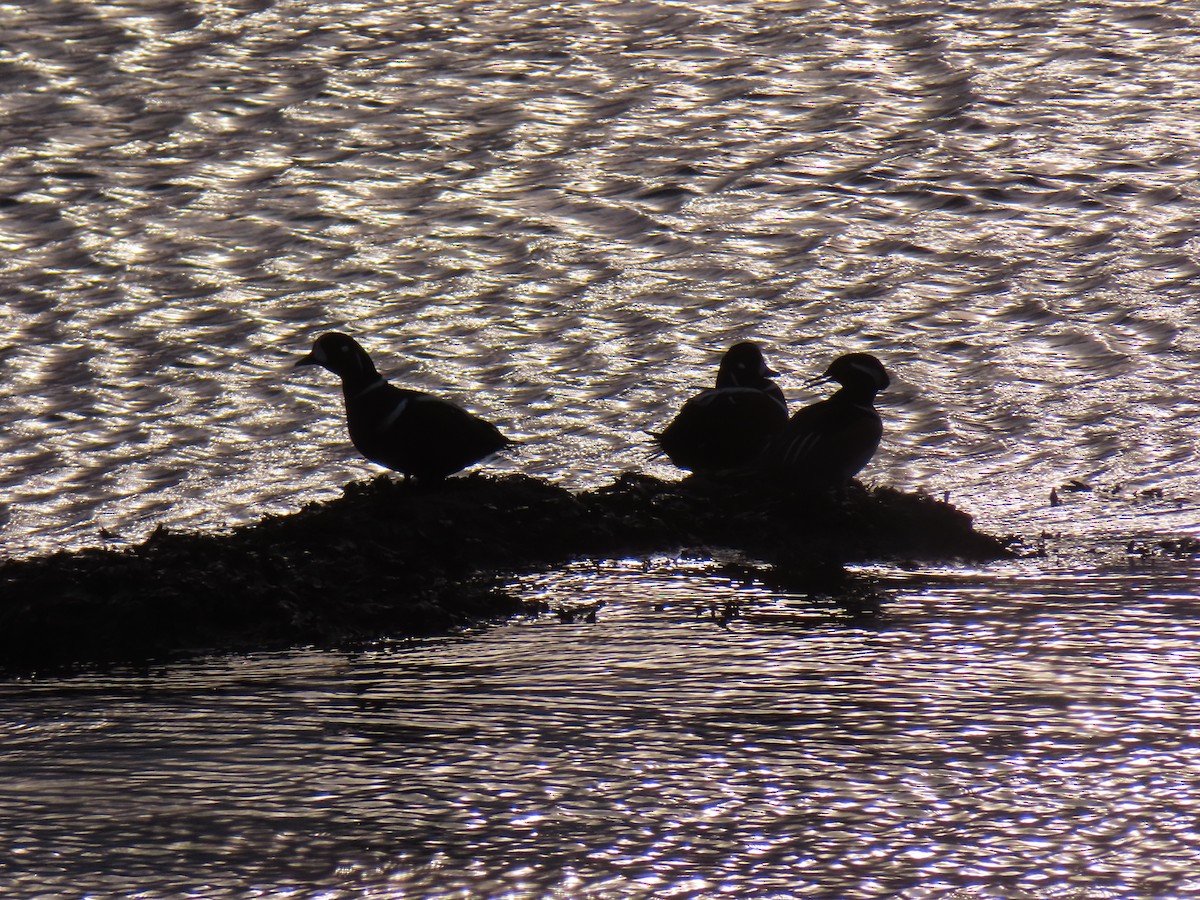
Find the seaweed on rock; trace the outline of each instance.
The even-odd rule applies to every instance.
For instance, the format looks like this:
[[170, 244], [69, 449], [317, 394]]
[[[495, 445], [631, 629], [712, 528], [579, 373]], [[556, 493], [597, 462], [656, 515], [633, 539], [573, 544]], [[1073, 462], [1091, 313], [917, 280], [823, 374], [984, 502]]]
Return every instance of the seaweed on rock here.
[[146, 660], [196, 652], [243, 651], [305, 645], [345, 645], [378, 637], [435, 633], [520, 612], [520, 603], [502, 590], [506, 576], [579, 559], [732, 549], [762, 563], [793, 584], [855, 560], [989, 560], [1007, 555], [1002, 542], [974, 530], [966, 514], [930, 497], [853, 485], [843, 500], [790, 498], [757, 486], [690, 479], [676, 483], [628, 473], [602, 489], [575, 494], [547, 482], [523, 476], [457, 478], [423, 489], [382, 477], [349, 485], [341, 498], [220, 534], [187, 534], [158, 529], [144, 543], [127, 549], [94, 549], [0, 563], [0, 667], [11, 671], [106, 661]]

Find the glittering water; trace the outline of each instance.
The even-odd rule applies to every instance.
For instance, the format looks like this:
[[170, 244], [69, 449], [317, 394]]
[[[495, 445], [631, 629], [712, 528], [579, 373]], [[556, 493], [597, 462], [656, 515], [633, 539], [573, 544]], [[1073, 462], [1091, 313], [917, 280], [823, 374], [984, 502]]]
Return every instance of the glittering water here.
[[0, 449], [9, 552], [96, 543], [99, 529], [133, 540], [158, 523], [211, 528], [295, 508], [370, 470], [347, 446], [331, 376], [287, 369], [324, 328], [355, 332], [397, 380], [463, 401], [528, 442], [520, 457], [497, 464], [584, 486], [648, 464], [643, 430], [663, 425], [690, 392], [711, 381], [719, 353], [738, 338], [763, 340], [795, 404], [813, 399], [804, 382], [844, 349], [876, 351], [895, 373], [896, 388], [882, 399], [889, 434], [870, 478], [952, 494], [988, 522], [1023, 526], [1056, 485], [1075, 478], [1129, 497], [1154, 488], [1194, 509], [1198, 300], [1196, 278], [1200, 9], [1196, 5], [871, 2], [434, 2], [18, 2], [0, 3], [0, 308], [3, 312]]
[[698, 571], [612, 566], [551, 573], [517, 587], [556, 606], [604, 603], [597, 623], [560, 624], [554, 614], [481, 634], [354, 655], [298, 654], [0, 687], [0, 893], [7, 897], [1109, 897], [1198, 895], [1195, 570], [1188, 562], [1116, 570], [1085, 558], [1136, 536], [1196, 531], [1199, 340], [1197, 273], [1200, 5], [1132, 2], [567, 2], [0, 1], [0, 533], [9, 554], [137, 539], [157, 524], [214, 529], [295, 508], [371, 471], [347, 446], [334, 379], [289, 368], [323, 329], [356, 333], [395, 380], [459, 400], [526, 442], [520, 454], [492, 464], [585, 487], [632, 468], [671, 474], [646, 458], [645, 430], [663, 425], [736, 339], [762, 340], [794, 405], [814, 398], [804, 382], [845, 349], [877, 352], [895, 376], [881, 403], [888, 434], [867, 479], [950, 495], [992, 530], [1061, 534], [1067, 561], [985, 572], [884, 573], [898, 592], [878, 621]]
[[553, 615], [454, 640], [424, 642], [349, 656], [301, 653], [177, 667], [164, 671], [2, 686], [0, 891], [7, 897], [61, 896], [224, 897], [1106, 897], [1195, 896], [1200, 890], [1200, 729], [1194, 714], [1200, 655], [1194, 569], [882, 573], [898, 593], [879, 619], [853, 618], [821, 599], [781, 596], [699, 568], [616, 564], [524, 580], [519, 589], [558, 608], [607, 600], [594, 624], [563, 624]]

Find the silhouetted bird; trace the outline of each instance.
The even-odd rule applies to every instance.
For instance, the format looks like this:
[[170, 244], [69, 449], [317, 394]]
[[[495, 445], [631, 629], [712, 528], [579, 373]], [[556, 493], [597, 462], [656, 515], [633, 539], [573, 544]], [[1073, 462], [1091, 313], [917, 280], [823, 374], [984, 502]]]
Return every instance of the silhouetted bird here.
[[753, 388], [768, 394], [786, 407], [786, 402], [783, 392], [775, 382], [771, 380], [777, 373], [769, 368], [759, 347], [754, 342], [746, 341], [734, 345], [725, 353], [721, 360], [715, 385], [715, 389], [732, 388]]
[[787, 407], [782, 391], [771, 379], [776, 373], [768, 367], [758, 346], [751, 342], [742, 342], [731, 347], [722, 358], [715, 386], [688, 400], [673, 421], [661, 432], [652, 434], [661, 450], [677, 467], [699, 473], [711, 473], [744, 467], [757, 458], [770, 438], [787, 423]]
[[798, 410], [768, 444], [762, 458], [763, 467], [785, 483], [808, 490], [842, 490], [855, 475], [864, 468], [876, 452], [882, 437], [882, 421], [873, 404], [876, 393], [890, 385], [890, 378], [878, 359], [867, 353], [852, 353], [836, 358], [818, 381], [835, 381], [842, 386], [833, 396]]
[[453, 404], [425, 393], [393, 387], [377, 372], [368, 354], [355, 340], [344, 334], [330, 332], [316, 339], [311, 353], [296, 362], [294, 366], [319, 365], [341, 377], [350, 439], [359, 452], [368, 460], [421, 480], [441, 479], [459, 471], [512, 444], [496, 427]]

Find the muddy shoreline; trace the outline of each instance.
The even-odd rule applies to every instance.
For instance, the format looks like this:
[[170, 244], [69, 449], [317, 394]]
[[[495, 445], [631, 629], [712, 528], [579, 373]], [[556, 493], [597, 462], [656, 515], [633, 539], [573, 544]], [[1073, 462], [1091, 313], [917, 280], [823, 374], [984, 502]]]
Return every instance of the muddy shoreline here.
[[751, 483], [671, 482], [629, 473], [602, 489], [577, 493], [525, 476], [457, 478], [425, 489], [384, 477], [348, 485], [342, 497], [220, 534], [174, 533], [161, 528], [141, 544], [126, 549], [92, 549], [0, 563], [0, 671], [26, 672], [100, 663], [164, 660], [201, 653], [244, 652], [310, 645], [347, 646], [378, 638], [434, 634], [523, 612], [521, 603], [503, 589], [508, 577], [576, 560], [735, 551], [784, 590], [835, 590], [843, 564], [868, 561], [981, 562], [1009, 556], [1004, 541], [975, 531], [967, 514], [928, 496], [853, 486], [843, 500], [786, 497]]

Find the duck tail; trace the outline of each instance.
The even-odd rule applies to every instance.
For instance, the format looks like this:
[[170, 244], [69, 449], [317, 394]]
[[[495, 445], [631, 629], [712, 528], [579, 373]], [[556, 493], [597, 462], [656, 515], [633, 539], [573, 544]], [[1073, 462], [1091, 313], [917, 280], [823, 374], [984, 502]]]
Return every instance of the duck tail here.
[[649, 459], [663, 458], [666, 454], [661, 444], [661, 440], [663, 432], [648, 430], [642, 430], [654, 443], [654, 447], [649, 453]]

